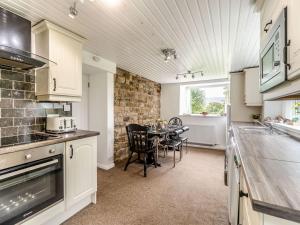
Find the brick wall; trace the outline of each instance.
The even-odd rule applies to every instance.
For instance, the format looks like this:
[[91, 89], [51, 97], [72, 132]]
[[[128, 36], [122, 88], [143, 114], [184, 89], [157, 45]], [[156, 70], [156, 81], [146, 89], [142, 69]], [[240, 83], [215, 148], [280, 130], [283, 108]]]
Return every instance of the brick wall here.
[[62, 115], [71, 116], [72, 112], [64, 112], [61, 104], [55, 103], [40, 103], [35, 100], [35, 77], [33, 73], [15, 72], [5, 70], [1, 70], [0, 73], [1, 78], [0, 81], [1, 94], [0, 99], [0, 104], [1, 116], [0, 120], [1, 144], [5, 144], [16, 141], [18, 135], [25, 135], [37, 131], [45, 131], [46, 114], [50, 113], [54, 113]]
[[114, 106], [115, 115], [114, 116], [115, 128], [114, 147], [115, 161], [120, 161], [127, 157], [128, 145], [126, 131], [126, 125], [131, 123], [144, 124], [149, 122], [153, 122], [160, 117], [160, 99], [161, 85], [158, 83], [149, 80], [137, 75], [132, 74], [126, 71], [117, 68], [117, 72], [115, 76], [115, 86], [114, 93], [115, 97]]

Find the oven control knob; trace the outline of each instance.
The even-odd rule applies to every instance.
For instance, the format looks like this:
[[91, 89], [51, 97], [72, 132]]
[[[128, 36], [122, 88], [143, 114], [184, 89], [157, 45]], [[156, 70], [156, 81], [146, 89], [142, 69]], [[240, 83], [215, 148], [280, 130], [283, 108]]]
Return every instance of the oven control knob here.
[[50, 149], [49, 152], [50, 154], [55, 153], [55, 149]]
[[25, 157], [25, 159], [31, 159], [32, 157], [32, 155], [30, 154], [26, 154]]

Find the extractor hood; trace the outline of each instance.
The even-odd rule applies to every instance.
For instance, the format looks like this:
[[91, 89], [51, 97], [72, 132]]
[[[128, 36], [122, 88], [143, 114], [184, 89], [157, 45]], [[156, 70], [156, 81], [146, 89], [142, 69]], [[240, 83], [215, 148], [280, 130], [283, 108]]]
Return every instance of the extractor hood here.
[[7, 10], [0, 7], [0, 68], [9, 69], [28, 70], [41, 67], [45, 65], [49, 61], [42, 57], [35, 55], [31, 52], [31, 23], [30, 21]]

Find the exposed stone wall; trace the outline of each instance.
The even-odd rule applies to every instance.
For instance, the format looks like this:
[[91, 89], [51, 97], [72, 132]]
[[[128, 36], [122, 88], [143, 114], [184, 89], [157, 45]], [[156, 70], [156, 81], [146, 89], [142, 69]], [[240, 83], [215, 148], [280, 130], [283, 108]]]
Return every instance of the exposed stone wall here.
[[131, 123], [144, 124], [149, 122], [153, 122], [160, 117], [160, 103], [161, 85], [158, 83], [149, 80], [137, 75], [132, 74], [126, 71], [117, 68], [117, 72], [115, 76], [115, 83], [114, 96], [115, 94], [114, 109], [115, 113], [114, 118], [115, 128], [114, 145], [115, 161], [120, 161], [128, 156], [128, 144], [126, 130], [126, 125]]
[[17, 142], [18, 140], [22, 139], [22, 135], [26, 135], [38, 131], [45, 131], [46, 115], [52, 113], [68, 116], [72, 116], [72, 112], [64, 112], [62, 104], [54, 103], [42, 103], [36, 101], [35, 90], [35, 77], [34, 73], [24, 72], [15, 72], [4, 70], [0, 70], [0, 108], [1, 112], [0, 125], [0, 129], [1, 133], [0, 146], [3, 145]]

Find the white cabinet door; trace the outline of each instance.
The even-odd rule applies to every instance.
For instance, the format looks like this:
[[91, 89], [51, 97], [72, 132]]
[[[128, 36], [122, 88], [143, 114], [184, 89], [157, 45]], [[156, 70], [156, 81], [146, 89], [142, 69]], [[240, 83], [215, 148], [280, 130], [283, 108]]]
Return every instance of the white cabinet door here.
[[[282, 10], [287, 6], [287, 0], [265, 0], [261, 11], [260, 24], [260, 29], [261, 45], [266, 41], [265, 38], [267, 37], [268, 33], [271, 29], [273, 24], [274, 24]], [[264, 30], [267, 29], [267, 32]], [[271, 22], [271, 24], [267, 24]]]
[[288, 49], [288, 63], [289, 63], [291, 67], [288, 71], [288, 78], [289, 80], [294, 79], [300, 75], [300, 31], [298, 27], [299, 27], [299, 17], [300, 1], [298, 0], [288, 0], [288, 7], [287, 11], [288, 19], [288, 25], [287, 29], [288, 33], [287, 37], [290, 41], [290, 45]]
[[97, 191], [97, 136], [93, 137], [71, 141], [66, 143], [66, 203], [68, 208], [81, 200]]
[[82, 57], [82, 44], [76, 40], [69, 37], [58, 31], [51, 30], [50, 33], [51, 42], [50, 43], [50, 58], [57, 62], [57, 65], [51, 65], [51, 76], [53, 83], [53, 88], [51, 88], [51, 94], [71, 96], [81, 96], [82, 94]]
[[37, 99], [43, 101], [79, 101], [82, 94], [82, 45], [84, 38], [65, 29], [47, 21], [42, 21], [33, 27], [32, 30], [34, 34], [34, 45], [35, 53], [51, 60], [46, 68], [36, 70], [36, 91]]
[[259, 68], [252, 68], [250, 69], [245, 69], [245, 104], [248, 106], [263, 106], [262, 95], [260, 92], [260, 79]]

